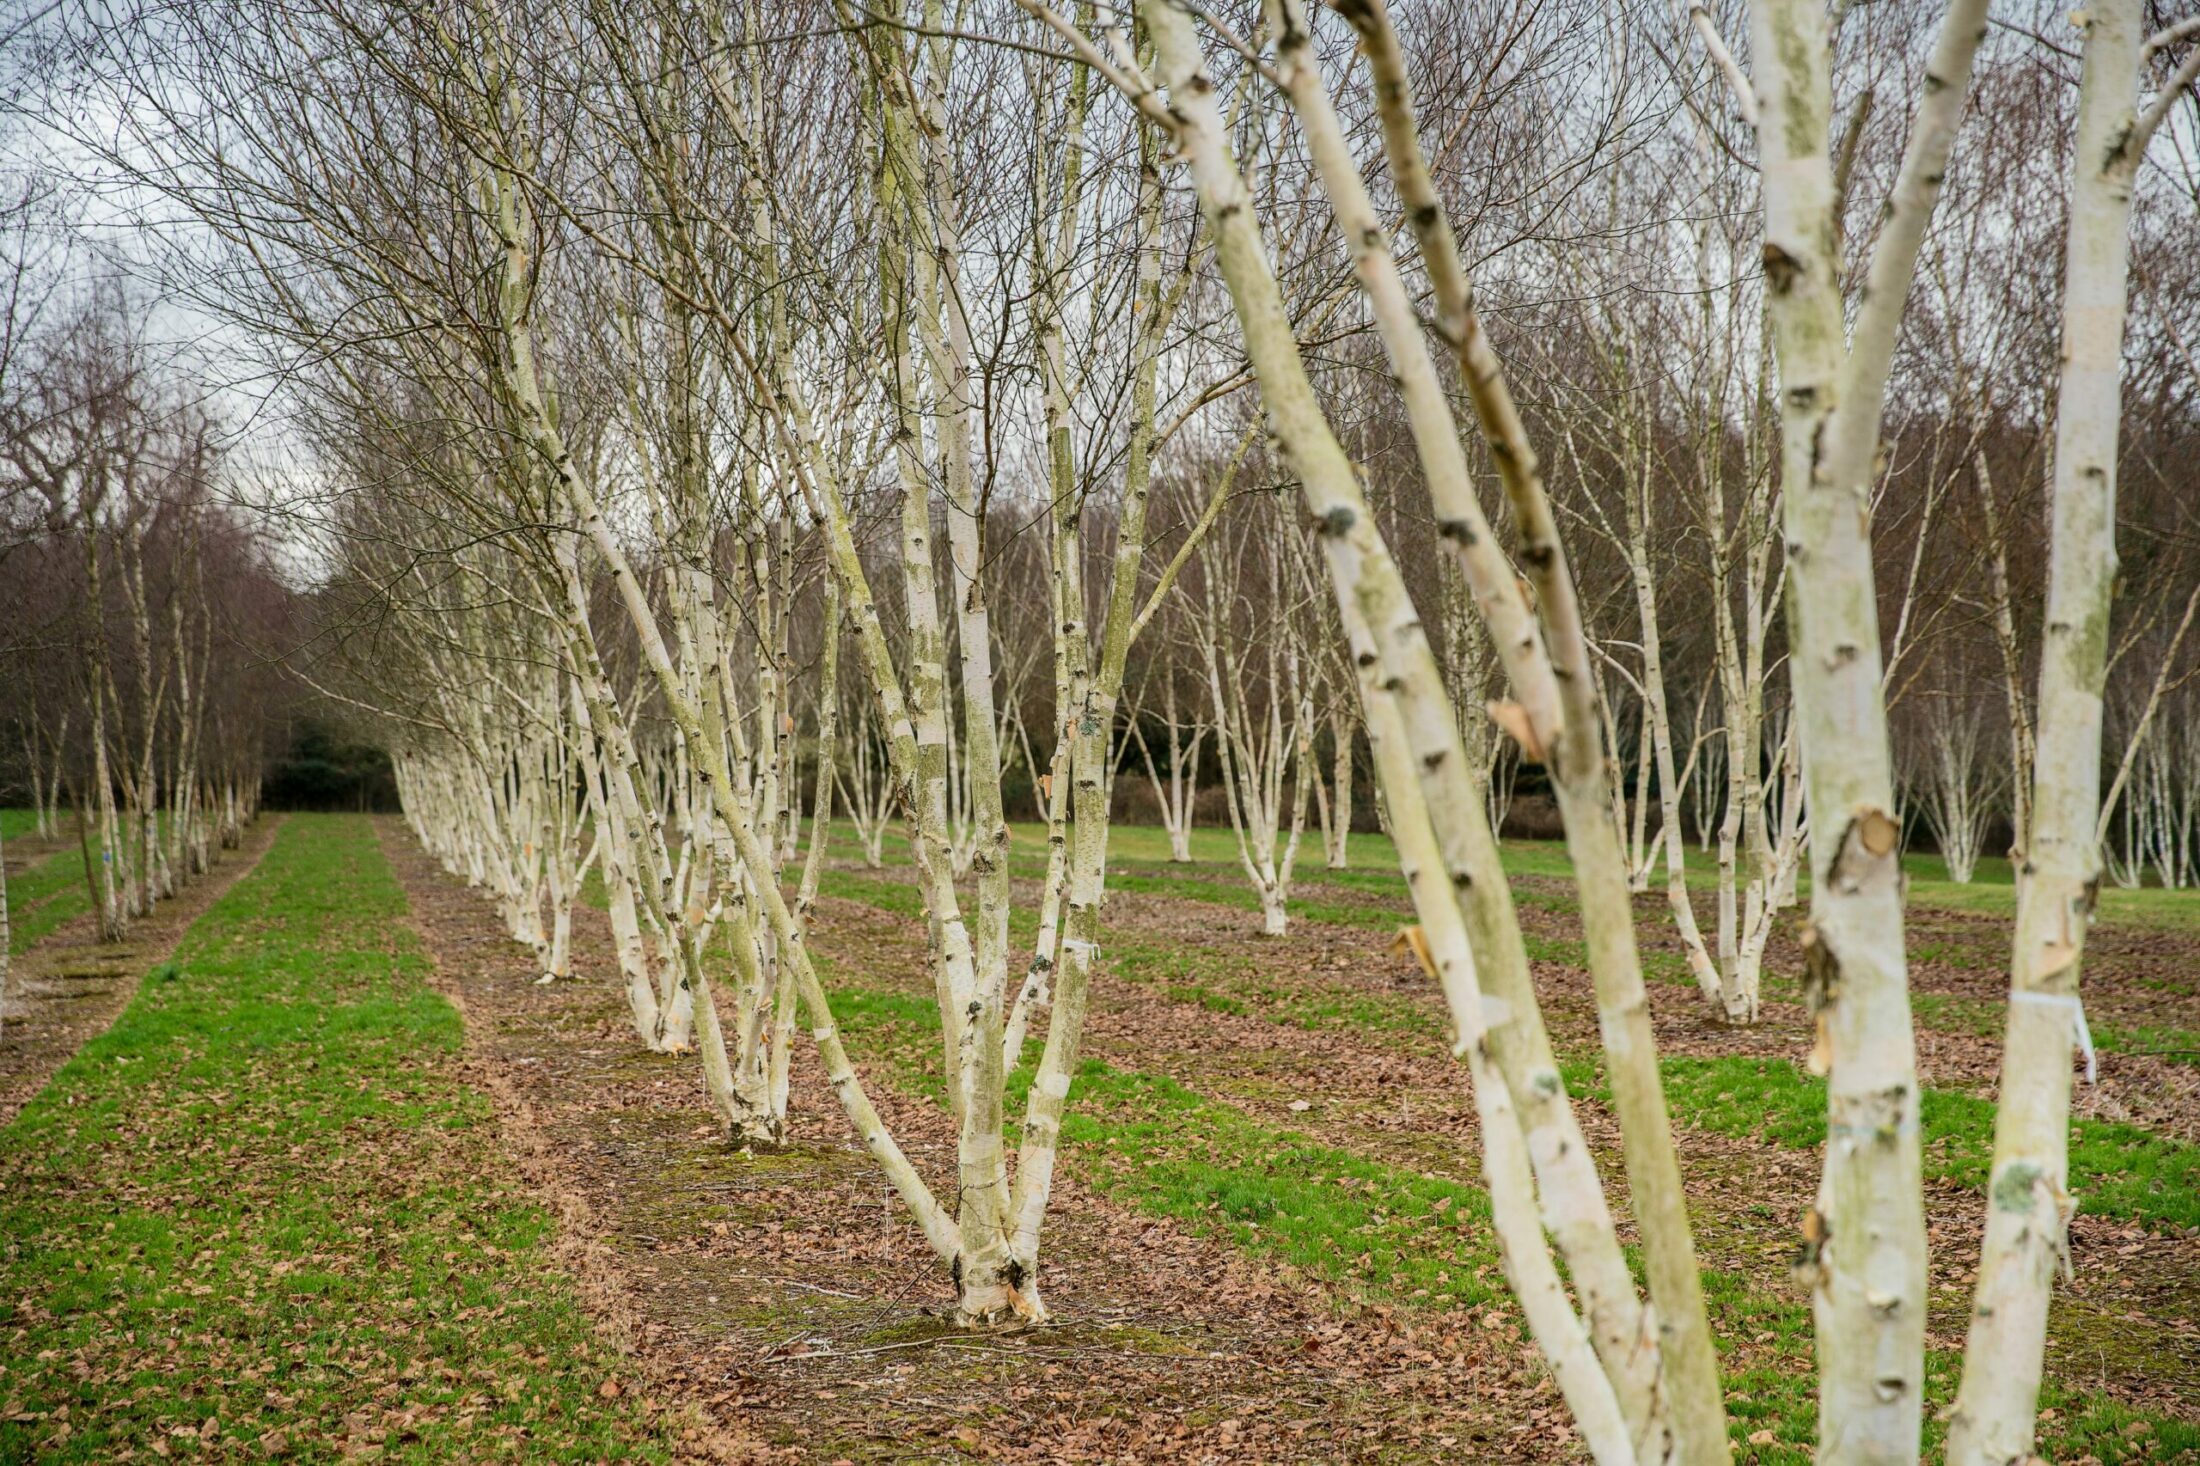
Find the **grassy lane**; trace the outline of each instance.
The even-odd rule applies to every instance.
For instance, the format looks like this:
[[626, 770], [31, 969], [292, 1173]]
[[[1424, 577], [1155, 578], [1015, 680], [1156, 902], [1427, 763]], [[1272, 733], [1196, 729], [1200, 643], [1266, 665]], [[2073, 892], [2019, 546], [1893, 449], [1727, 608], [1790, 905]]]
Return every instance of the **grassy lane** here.
[[[64, 843], [23, 872], [9, 876], [10, 953], [19, 955], [72, 919], [93, 911], [92, 897], [85, 878], [83, 850], [75, 842], [74, 826], [64, 817]], [[27, 809], [0, 810], [0, 828], [11, 843], [28, 836], [36, 817]]]
[[392, 1460], [663, 1460], [671, 1451], [635, 1399], [612, 1384], [620, 1370], [547, 1254], [552, 1219], [522, 1194], [498, 1152], [489, 1104], [459, 1079], [460, 1018], [424, 981], [428, 966], [402, 924], [406, 905], [363, 818], [293, 816], [262, 864], [212, 907], [107, 1034], [87, 1045], [0, 1137], [0, 1457], [114, 1461], [200, 1454], [325, 1459], [370, 1449]]
[[[1166, 895], [1257, 912], [1259, 901], [1243, 876], [1233, 837], [1226, 829], [1194, 830], [1190, 865], [1170, 862], [1166, 833], [1154, 827], [1117, 825], [1110, 830], [1109, 888], [1116, 891]], [[1319, 846], [1302, 848], [1288, 909], [1293, 918], [1384, 931], [1413, 919], [1409, 896], [1387, 836], [1353, 834], [1350, 869], [1333, 872], [1322, 867]], [[1948, 880], [1937, 855], [1905, 856], [1909, 906], [1923, 913], [1937, 909], [2013, 921], [2014, 893], [2006, 860], [1981, 860], [1977, 881], [1963, 886]], [[1526, 908], [1564, 915], [1577, 911], [1567, 856], [1558, 841], [1502, 841], [1502, 860], [1510, 876], [1539, 878], [1539, 883], [1515, 884], [1515, 901]], [[2099, 894], [2098, 920], [2109, 925], [2173, 933], [2200, 930], [2200, 891], [2104, 888]], [[1016, 877], [1039, 880], [1046, 867], [1046, 835], [1043, 825], [1013, 824], [1009, 866]], [[1645, 947], [1645, 975], [1654, 981], [1692, 987], [1684, 958]], [[1581, 942], [1540, 939], [1530, 933], [1530, 958], [1583, 964]], [[832, 851], [851, 859], [859, 848], [851, 826], [835, 823]], [[1716, 889], [1716, 873], [1698, 859], [1690, 869], [1689, 885], [1708, 895]], [[906, 849], [896, 837], [887, 839], [884, 875], [906, 864]], [[2005, 960], [2004, 943], [1996, 938], [1991, 961]], [[1933, 956], [1929, 943], [1912, 956]], [[1969, 1019], [1948, 1025], [1969, 1030]], [[1920, 1018], [1937, 1016], [1921, 1005]], [[2107, 1042], [2096, 1024], [2096, 1041]]]
[[[1708, 1058], [1670, 1057], [1660, 1060], [1667, 1097], [1676, 1119], [1690, 1128], [1797, 1149], [1820, 1150], [1824, 1144], [1827, 1106], [1824, 1082], [1785, 1060], [1742, 1057]], [[2072, 1121], [2069, 1145], [2070, 1184], [2080, 1213], [2162, 1227], [2200, 1228], [2200, 1148], [2166, 1139], [2135, 1125], [2081, 1118]], [[1983, 1190], [1991, 1163], [1995, 1107], [1992, 1101], [1964, 1092], [1927, 1088], [1921, 1101], [1925, 1178]], [[1565, 1065], [1570, 1089], [1608, 1103], [1591, 1061]]]
[[50, 854], [25, 871], [9, 876], [10, 953], [20, 954], [71, 919], [92, 909], [83, 871], [83, 853], [72, 843]]

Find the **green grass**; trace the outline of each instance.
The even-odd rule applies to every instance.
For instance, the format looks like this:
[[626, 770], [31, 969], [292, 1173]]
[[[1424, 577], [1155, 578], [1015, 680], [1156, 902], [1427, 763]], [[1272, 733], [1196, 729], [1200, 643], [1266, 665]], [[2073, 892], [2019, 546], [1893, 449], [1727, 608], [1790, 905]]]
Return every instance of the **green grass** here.
[[85, 881], [81, 849], [71, 842], [24, 871], [10, 876], [7, 889], [10, 922], [9, 949], [12, 954], [21, 954], [70, 920], [92, 909], [91, 897]]
[[[1487, 1229], [1487, 1199], [1479, 1189], [1375, 1162], [1295, 1132], [1263, 1126], [1232, 1105], [1211, 1100], [1164, 1076], [1128, 1071], [1089, 1058], [1081, 1064], [1063, 1134], [1066, 1149], [1078, 1155], [1084, 1179], [1108, 1196], [1201, 1233], [1224, 1235], [1245, 1250], [1385, 1301], [1443, 1302], [1463, 1306], [1502, 1302], [1503, 1282]], [[936, 1006], [926, 997], [835, 984], [835, 1019], [869, 1058], [884, 1057], [899, 1085], [944, 1105], [946, 1092], [939, 1068]], [[1031, 1076], [1028, 1064], [1012, 1079], [1009, 1112], [1020, 1117]]]
[[[1104, 955], [1111, 973], [1129, 983], [1157, 986], [1169, 998], [1227, 1014], [1252, 1012], [1313, 1031], [1339, 1027], [1441, 1038], [1446, 1020], [1437, 1009], [1403, 995], [1371, 992], [1354, 985], [1278, 976], [1264, 970], [1253, 947], [1240, 952], [1213, 946], [1193, 946], [1111, 931], [1104, 942]], [[922, 899], [913, 884], [885, 877], [834, 869], [821, 878], [820, 891], [912, 920], [923, 919]], [[1033, 935], [1033, 914], [1021, 909], [1011, 915], [1012, 936], [1029, 941]]]
[[[1950, 881], [1939, 856], [1917, 852], [1904, 857], [1911, 906], [2014, 917], [2014, 877], [2006, 859], [1982, 858], [1972, 884]], [[1386, 835], [1355, 833], [1349, 837], [1350, 869], [1339, 873], [1325, 870], [1317, 831], [1310, 830], [1302, 843], [1297, 874], [1306, 891], [1329, 885], [1394, 897], [1400, 912], [1407, 909], [1406, 888], [1397, 870], [1395, 849]], [[2099, 896], [2101, 920], [2158, 927], [2200, 927], [2200, 892], [2104, 887]], [[1505, 868], [1511, 875], [1570, 880], [1572, 872], [1562, 841], [1507, 839], [1500, 847]], [[1240, 880], [1235, 837], [1227, 827], [1201, 827], [1192, 832], [1193, 867], [1171, 866], [1173, 872], [1198, 871], [1202, 881]], [[1110, 864], [1168, 864], [1168, 837], [1159, 827], [1117, 824], [1110, 830]], [[1045, 827], [1035, 823], [1012, 824], [1012, 852], [1032, 858], [1029, 875], [1044, 868]], [[1688, 878], [1691, 889], [1715, 890], [1717, 873], [1710, 858], [1690, 844]], [[836, 849], [848, 855], [856, 851], [851, 827], [835, 829]], [[902, 858], [902, 842], [890, 834], [885, 850], [890, 863]], [[1800, 886], [1806, 902], [1809, 885], [1807, 872]]]
[[1967, 1033], [1978, 1037], [1998, 1039], [2003, 1034], [2008, 1007], [2007, 1002], [1959, 995], [1912, 990], [1911, 1005], [1914, 1017], [1919, 1024], [1948, 1032]]
[[2160, 1058], [2167, 1062], [2189, 1065], [2200, 1065], [2200, 1031], [2173, 1026], [2126, 1025], [2096, 1022], [2091, 1027], [2097, 1047], [2105, 1051], [2147, 1055]]
[[[1667, 1098], [1676, 1120], [1690, 1128], [1762, 1141], [1792, 1149], [1818, 1149], [1824, 1142], [1826, 1119], [1825, 1084], [1784, 1059], [1732, 1058], [1667, 1058], [1661, 1062]], [[2128, 1124], [2077, 1118], [2072, 1125], [2069, 1153], [2071, 1186], [2081, 1212], [2150, 1224], [2200, 1228], [2200, 1150]], [[1991, 1100], [1965, 1093], [1927, 1088], [1921, 1104], [1925, 1175], [1972, 1189], [1984, 1188], [1991, 1163], [1995, 1107]], [[1569, 1067], [1569, 1083], [1596, 1095], [1593, 1071]]]
[[[1122, 1070], [1094, 1058], [1081, 1063], [1063, 1133], [1066, 1150], [1078, 1155], [1084, 1179], [1109, 1196], [1202, 1233], [1224, 1235], [1249, 1252], [1289, 1264], [1308, 1275], [1386, 1301], [1440, 1301], [1462, 1307], [1502, 1302], [1503, 1284], [1487, 1229], [1487, 1199], [1480, 1189], [1373, 1161], [1307, 1136], [1262, 1125], [1232, 1105], [1210, 1099], [1165, 1076]], [[899, 1085], [944, 1105], [935, 1005], [926, 997], [835, 983], [835, 1019], [868, 1058], [884, 1058]], [[1028, 1064], [1012, 1078], [1009, 1113], [1020, 1117], [1032, 1073]]]
[[[93, 899], [85, 878], [83, 853], [77, 842], [73, 820], [63, 816], [62, 846], [20, 874], [9, 877], [10, 953], [19, 955], [72, 919], [94, 910]], [[29, 810], [0, 810], [0, 820], [10, 841], [32, 828], [33, 816]], [[167, 814], [160, 814], [161, 828], [167, 828]], [[95, 836], [94, 849], [100, 848]]]
[[497, 1152], [491, 1109], [456, 1073], [462, 1032], [456, 1011], [423, 984], [427, 965], [403, 923], [405, 902], [364, 819], [294, 816], [264, 861], [195, 924], [172, 963], [152, 974], [112, 1030], [88, 1044], [0, 1136], [6, 1167], [0, 1198], [0, 1337], [5, 1339], [0, 1459], [120, 1460], [154, 1450], [328, 1456], [374, 1444], [392, 1460], [665, 1458], [667, 1451], [631, 1397], [598, 1395], [619, 1369], [548, 1256], [552, 1217], [523, 1195]]
[[[1234, 838], [1227, 829], [1194, 830], [1191, 865], [1169, 862], [1166, 832], [1150, 826], [1112, 826], [1108, 884], [1112, 892], [1157, 894], [1255, 913], [1260, 903], [1240, 872]], [[1323, 869], [1319, 844], [1304, 848], [1288, 910], [1293, 918], [1384, 933], [1412, 917], [1409, 900], [1387, 836], [1352, 835], [1353, 867], [1340, 872]], [[1973, 885], [1948, 882], [1939, 856], [1914, 853], [1904, 857], [1913, 904], [2014, 919], [2013, 874], [2006, 859], [1982, 859]], [[1515, 886], [1519, 905], [1569, 916], [1579, 908], [1570, 891], [1548, 884], [1571, 876], [1563, 846], [1555, 842], [1507, 841], [1502, 854], [1510, 872], [1545, 879]], [[2159, 929], [2200, 924], [2200, 892], [2109, 889], [2100, 893], [2104, 921]], [[1919, 1023], [1945, 1031], [1998, 1039], [2006, 1013], [2002, 1002], [1922, 990], [1912, 992], [1913, 1009]], [[2200, 1033], [2181, 1027], [2131, 1027], [2096, 1020], [2093, 1034], [2104, 1051], [2153, 1054], [2175, 1064], [2200, 1064]], [[1425, 1028], [1386, 998], [1357, 1003], [1341, 998], [1325, 1006], [1290, 1000], [1273, 984], [1256, 984], [1272, 1002], [1274, 1017], [1319, 1028], [1347, 1010], [1377, 1027]], [[889, 838], [886, 870], [877, 876], [849, 877], [868, 886], [826, 884], [826, 890], [914, 915], [917, 895], [900, 877], [906, 853]], [[2004, 942], [1976, 945], [1921, 936], [1912, 943], [1913, 960], [2002, 968]], [[1012, 825], [1011, 872], [1036, 880], [1045, 869], [1045, 831], [1040, 825]], [[1684, 958], [1651, 945], [1640, 953], [1646, 979], [1665, 986], [1694, 986]], [[1587, 958], [1581, 941], [1528, 934], [1525, 941], [1531, 960], [1584, 967]], [[1247, 1011], [1246, 994], [1204, 982], [1173, 989], [1182, 999], [1227, 1011]], [[1793, 998], [1793, 980], [1780, 973], [1767, 973], [1768, 994]], [[843, 824], [834, 828], [835, 849], [844, 856], [854, 852], [853, 829]], [[1708, 868], [1691, 872], [1691, 885], [1709, 887], [1715, 879]], [[1111, 949], [1122, 949], [1125, 938], [1111, 935]]]
[[[1416, 1046], [1442, 1036], [1445, 1021], [1434, 1008], [1403, 993], [1372, 992], [1350, 984], [1274, 975], [1263, 970], [1256, 951], [1237, 952], [1111, 933], [1105, 944], [1111, 971], [1127, 982], [1158, 987], [1167, 997], [1218, 1012], [1246, 1013], [1310, 1030], [1346, 1028], [1379, 1042], [1387, 1035]], [[1759, 1139], [1793, 1149], [1816, 1149], [1824, 1142], [1825, 1086], [1787, 1060], [1666, 1058], [1660, 1063], [1675, 1120], [1690, 1128]], [[2200, 1148], [2165, 1139], [2137, 1126], [2083, 1119], [2073, 1122], [2070, 1153], [2072, 1186], [2082, 1212], [2155, 1225], [2200, 1226]], [[1930, 1088], [1923, 1099], [1928, 1177], [1983, 1188], [1991, 1159], [1994, 1107], [1989, 1099], [1956, 1091]], [[922, 917], [922, 900], [913, 885], [890, 878], [834, 871], [822, 889], [914, 920]], [[2000, 1005], [1953, 998], [1946, 1000], [1948, 1026], [1991, 1023], [1998, 1032]], [[2174, 1047], [2189, 1036], [2178, 1030], [2112, 1031], [2104, 1042], [2117, 1047]], [[1601, 1100], [1596, 1055], [1576, 1055], [1567, 1066], [1569, 1087]], [[1017, 912], [1018, 935], [1028, 941], [1029, 912]], [[1920, 1014], [1931, 1019], [1938, 1011], [1926, 1001]]]
[[1079, 1073], [1079, 1101], [1064, 1122], [1065, 1141], [1079, 1153], [1082, 1174], [1103, 1192], [1150, 1214], [1173, 1218], [1196, 1231], [1222, 1233], [1247, 1252], [1287, 1263], [1310, 1277], [1349, 1286], [1373, 1300], [1465, 1306], [1508, 1305], [1497, 1257], [1489, 1242], [1487, 1197], [1478, 1189], [1377, 1162], [1300, 1134], [1260, 1125], [1233, 1107], [1206, 1099], [1166, 1076], [1119, 1071], [1092, 1060]]

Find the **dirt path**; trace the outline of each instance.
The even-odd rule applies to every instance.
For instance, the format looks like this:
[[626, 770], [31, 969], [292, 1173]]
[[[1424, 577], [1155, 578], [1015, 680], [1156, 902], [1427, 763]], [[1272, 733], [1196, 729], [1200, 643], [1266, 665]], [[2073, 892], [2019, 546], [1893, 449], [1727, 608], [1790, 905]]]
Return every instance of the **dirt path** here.
[[75, 917], [13, 960], [5, 999], [4, 1032], [0, 1032], [0, 1125], [7, 1124], [83, 1044], [107, 1029], [126, 1006], [146, 973], [168, 959], [191, 924], [261, 860], [282, 820], [275, 815], [254, 822], [239, 849], [218, 851], [213, 869], [133, 923], [122, 943], [100, 943], [92, 914]]
[[[574, 982], [536, 988], [525, 952], [503, 937], [487, 902], [441, 873], [394, 821], [381, 834], [446, 987], [463, 1003], [482, 1085], [498, 1098], [514, 1148], [562, 1213], [608, 1315], [624, 1321], [643, 1376], [729, 1442], [764, 1442], [802, 1460], [1410, 1461], [1427, 1459], [1564, 1460], [1570, 1455], [1557, 1399], [1520, 1346], [1479, 1333], [1457, 1314], [1367, 1308], [1248, 1260], [1229, 1245], [1094, 1197], [1067, 1166], [1049, 1222], [1046, 1288], [1058, 1325], [1008, 1337], [960, 1335], [935, 1317], [951, 1299], [946, 1277], [851, 1135], [813, 1063], [797, 1060], [792, 1143], [783, 1155], [730, 1155], [710, 1125], [693, 1060], [644, 1053], [626, 1021], [601, 916], [579, 912]], [[952, 1131], [944, 1112], [865, 1073], [880, 1110], [936, 1185], [952, 1172]], [[827, 955], [866, 963], [884, 956], [866, 907], [832, 902], [813, 939]]]
[[52, 856], [73, 847], [74, 842], [56, 835], [41, 837], [31, 833], [7, 837], [4, 850], [5, 872], [12, 883]]

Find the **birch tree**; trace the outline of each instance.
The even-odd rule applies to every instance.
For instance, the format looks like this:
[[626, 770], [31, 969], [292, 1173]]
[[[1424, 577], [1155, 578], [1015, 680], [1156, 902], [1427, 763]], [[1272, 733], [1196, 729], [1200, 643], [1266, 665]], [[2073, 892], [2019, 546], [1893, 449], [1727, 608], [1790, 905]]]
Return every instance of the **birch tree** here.
[[129, 924], [208, 869], [216, 839], [214, 800], [206, 793], [216, 759], [258, 767], [210, 725], [218, 692], [233, 690], [248, 650], [214, 645], [208, 559], [213, 557], [243, 609], [266, 582], [252, 543], [214, 505], [222, 467], [213, 421], [190, 405], [194, 384], [132, 333], [123, 297], [103, 294], [29, 337], [9, 336], [0, 390], [0, 555], [4, 553], [10, 719], [19, 718], [38, 824], [59, 835], [58, 804], [69, 801], [96, 928], [104, 941], [120, 940]]
[[2052, 1279], [2067, 1249], [2069, 1104], [2072, 1042], [2081, 1029], [2080, 968], [2098, 880], [2102, 707], [2116, 569], [2116, 483], [2132, 193], [2149, 142], [2179, 97], [2200, 75], [2200, 47], [2194, 47], [2144, 106], [2138, 89], [2175, 35], [2143, 36], [2139, 5], [2114, 0], [2083, 12], [2084, 45], [2066, 248], [2046, 626], [2040, 673], [2038, 748], [2033, 774], [2032, 823], [2021, 884], [1987, 1212], [1961, 1385], [1950, 1423], [1948, 1454], [1952, 1462], [1996, 1462], [2031, 1455]]
[[1297, 531], [1282, 514], [1262, 504], [1219, 540], [1212, 538], [1201, 557], [1201, 594], [1197, 633], [1223, 793], [1242, 867], [1259, 900], [1265, 936], [1282, 936], [1288, 928], [1287, 905], [1313, 786], [1321, 777], [1314, 760], [1315, 710], [1307, 652], [1298, 628], [1306, 610]]
[[[1181, 704], [1173, 662], [1149, 668], [1149, 675], [1158, 675], [1162, 685], [1159, 709], [1143, 701], [1131, 709], [1130, 736], [1136, 745], [1154, 795], [1158, 818], [1167, 836], [1171, 863], [1188, 863], [1192, 860], [1191, 835], [1198, 798], [1202, 750], [1212, 729], [1206, 721], [1184, 715], [1190, 711]], [[1161, 772], [1144, 729], [1148, 717], [1157, 712], [1165, 734], [1166, 776]]]
[[1805, 998], [1820, 1031], [1817, 1059], [1829, 1079], [1829, 1134], [1822, 1184], [1803, 1244], [1819, 1345], [1821, 1447], [1840, 1460], [1914, 1459], [1922, 1415], [1926, 1261], [1918, 1134], [1918, 1087], [1903, 945], [1900, 850], [1869, 532], [1869, 507], [1889, 365], [1923, 234], [1938, 195], [1984, 23], [1984, 4], [1959, 0], [1946, 11], [1926, 67], [1926, 84], [1869, 258], [1860, 313], [1852, 330], [1845, 325], [1825, 17], [1814, 5], [1763, 0], [1749, 10], [1753, 76], [1730, 75], [1754, 120], [1762, 178], [1767, 309], [1778, 354], [1791, 668], [1807, 801], [1815, 821]]
[[[1483, 1126], [1486, 1171], [1509, 1275], [1593, 1451], [1601, 1460], [1665, 1454], [1669, 1429], [1691, 1459], [1724, 1458], [1726, 1432], [1642, 998], [1617, 832], [1610, 826], [1587, 655], [1548, 509], [1501, 376], [1473, 314], [1462, 268], [1419, 150], [1396, 38], [1379, 8], [1354, 12], [1375, 76], [1390, 170], [1430, 265], [1444, 328], [1500, 462], [1528, 550], [1523, 554], [1573, 676], [1565, 707], [1538, 629], [1471, 493], [1432, 364], [1315, 67], [1303, 13], [1287, 6], [1271, 14], [1280, 59], [1271, 75], [1303, 127], [1408, 401], [1418, 415], [1414, 433], [1440, 514], [1523, 702], [1502, 705], [1498, 714], [1535, 757], [1555, 754], [1587, 911], [1602, 901], [1615, 920], [1594, 920], [1590, 943], [1608, 1037], [1623, 1120], [1660, 1323], [1655, 1347], [1642, 1331], [1642, 1312], [1610, 1243], [1610, 1221], [1583, 1148], [1558, 1140], [1572, 1122], [1555, 1070], [1529, 1056], [1548, 1052], [1495, 852], [1431, 650], [1355, 476], [1309, 385], [1242, 176], [1224, 140], [1220, 108], [1189, 18], [1164, 5], [1139, 12], [1152, 34], [1165, 100], [1118, 38], [1108, 54], [1056, 15], [1048, 20], [1176, 143], [1200, 197], [1275, 435], [1318, 525], [1340, 612], [1362, 673], [1363, 708], [1395, 837], [1454, 1020], [1457, 1052], [1469, 1060]], [[1502, 996], [1508, 1042], [1492, 1039], [1467, 938], [1470, 910]], [[1590, 1323], [1564, 1297], [1536, 1214], [1534, 1164]], [[1562, 718], [1579, 733], [1570, 752], [1556, 748]]]

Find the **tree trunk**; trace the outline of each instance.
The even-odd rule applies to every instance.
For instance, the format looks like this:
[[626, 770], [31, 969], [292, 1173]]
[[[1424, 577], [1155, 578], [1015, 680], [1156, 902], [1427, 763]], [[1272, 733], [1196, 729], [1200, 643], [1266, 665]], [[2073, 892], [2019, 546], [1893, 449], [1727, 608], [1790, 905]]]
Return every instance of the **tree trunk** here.
[[[2078, 989], [2083, 948], [2099, 876], [2098, 837], [2103, 695], [2116, 568], [2115, 529], [2121, 371], [2133, 182], [2154, 124], [2183, 86], [2174, 84], [2145, 116], [2135, 115], [2143, 12], [2136, 0], [2106, 0], [2087, 9], [2066, 260], [2049, 568], [2031, 828], [2021, 886], [1986, 1221], [1961, 1386], [1949, 1429], [1948, 1460], [1982, 1466], [2030, 1457], [2053, 1273], [2067, 1258], [2068, 1138], [2072, 1040], [2084, 1027]], [[2197, 51], [2181, 77], [2188, 85], [2200, 61]]]
[[[1835, 180], [1829, 151], [1830, 87], [1825, 13], [1805, 0], [1762, 0], [1751, 7], [1764, 202], [1767, 303], [1779, 356], [1792, 685], [1812, 825], [1813, 886], [1804, 993], [1817, 1022], [1828, 1076], [1829, 1138], [1815, 1219], [1806, 1227], [1800, 1274], [1811, 1283], [1820, 1359], [1819, 1444], [1822, 1460], [1910, 1462], [1919, 1452], [1927, 1296], [1917, 1077], [1903, 938], [1903, 890], [1868, 516], [1887, 375], [1920, 241], [1938, 194], [1985, 17], [1984, 0], [1954, 0], [1928, 60], [1927, 87], [1887, 203], [1853, 336], [1844, 328]], [[1761, 752], [1732, 746], [1727, 756], [1755, 768]]]

